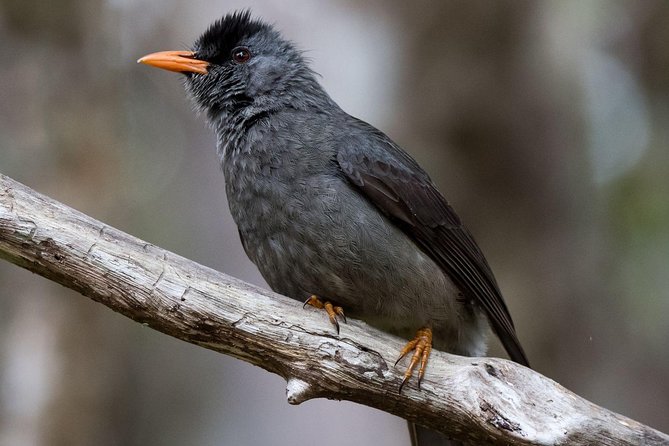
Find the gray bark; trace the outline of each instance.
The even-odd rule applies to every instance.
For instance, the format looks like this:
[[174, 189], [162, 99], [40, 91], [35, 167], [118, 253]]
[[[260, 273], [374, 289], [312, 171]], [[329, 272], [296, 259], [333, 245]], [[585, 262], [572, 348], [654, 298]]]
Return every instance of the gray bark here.
[[403, 344], [402, 340], [376, 330], [359, 321], [349, 320], [338, 337], [323, 313], [303, 308], [295, 301], [240, 281], [133, 237], [44, 196], [0, 174], [0, 257], [72, 289], [138, 322], [182, 340], [244, 360], [287, 379], [287, 400], [293, 405], [317, 397], [350, 400], [394, 414], [442, 432], [456, 439], [479, 444], [538, 445], [669, 445], [669, 436], [630, 419], [602, 408], [578, 396], [538, 373], [506, 360], [491, 358], [466, 358], [434, 351], [420, 391], [410, 385], [397, 394], [403, 371], [392, 365]]

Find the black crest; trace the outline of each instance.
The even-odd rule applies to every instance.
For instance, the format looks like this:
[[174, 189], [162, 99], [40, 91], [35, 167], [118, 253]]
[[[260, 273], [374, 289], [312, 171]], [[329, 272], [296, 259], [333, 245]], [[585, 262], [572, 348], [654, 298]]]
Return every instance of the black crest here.
[[227, 14], [222, 18], [216, 21], [199, 37], [195, 43], [194, 48], [197, 58], [208, 61], [218, 63], [222, 62], [228, 59], [231, 51], [249, 37], [261, 31], [270, 29], [269, 25], [257, 19], [252, 19], [250, 10], [243, 10]]

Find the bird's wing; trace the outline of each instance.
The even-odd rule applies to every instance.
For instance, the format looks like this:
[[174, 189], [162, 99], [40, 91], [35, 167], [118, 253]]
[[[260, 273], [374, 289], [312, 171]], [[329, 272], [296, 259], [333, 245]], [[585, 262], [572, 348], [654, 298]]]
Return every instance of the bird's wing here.
[[529, 367], [527, 358], [517, 338], [512, 320], [492, 272], [480, 249], [453, 209], [436, 188], [428, 176], [411, 157], [379, 131], [364, 132], [364, 137], [348, 136], [338, 143], [336, 159], [339, 167], [351, 183], [401, 229], [446, 272], [467, 298], [475, 300], [485, 312], [493, 328], [512, 360]]

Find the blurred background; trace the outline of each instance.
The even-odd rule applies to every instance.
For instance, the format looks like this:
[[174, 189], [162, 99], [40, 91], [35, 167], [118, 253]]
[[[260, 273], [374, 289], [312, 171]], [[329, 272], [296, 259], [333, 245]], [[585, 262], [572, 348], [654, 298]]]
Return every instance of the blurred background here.
[[[212, 133], [192, 111], [178, 75], [135, 64], [137, 58], [152, 51], [187, 48], [209, 23], [232, 9], [250, 7], [306, 50], [329, 93], [344, 109], [384, 130], [424, 165], [474, 233], [496, 273], [530, 359], [537, 370], [596, 403], [669, 432], [669, 22], [669, 1], [483, 1], [327, 0], [323, 1], [83, 0], [0, 0], [0, 172], [113, 226], [223, 272], [264, 286], [260, 275], [244, 255], [228, 211]], [[87, 299], [7, 263], [0, 262], [0, 446], [55, 445], [408, 445], [404, 420], [348, 402], [311, 401], [294, 408], [285, 403], [283, 379], [241, 362], [173, 339], [131, 321]], [[492, 341], [491, 355], [504, 355]]]

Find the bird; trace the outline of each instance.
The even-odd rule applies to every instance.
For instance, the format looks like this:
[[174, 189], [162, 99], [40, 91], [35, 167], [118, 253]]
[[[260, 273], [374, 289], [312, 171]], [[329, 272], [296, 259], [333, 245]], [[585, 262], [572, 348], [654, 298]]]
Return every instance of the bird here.
[[[399, 389], [400, 393], [418, 367], [418, 388], [424, 375], [432, 347], [462, 356], [483, 356], [490, 326], [513, 361], [529, 367], [528, 359], [518, 339], [513, 322], [491, 268], [472, 235], [422, 167], [385, 133], [343, 111], [324, 89], [303, 53], [271, 24], [253, 16], [249, 10], [230, 12], [209, 26], [189, 50], [151, 53], [137, 62], [182, 74], [185, 89], [217, 135], [217, 151], [225, 178], [226, 197], [245, 252], [274, 291], [324, 311], [338, 332], [347, 315], [409, 340], [398, 356], [412, 355]], [[447, 438], [410, 423], [413, 445], [451, 444]]]

